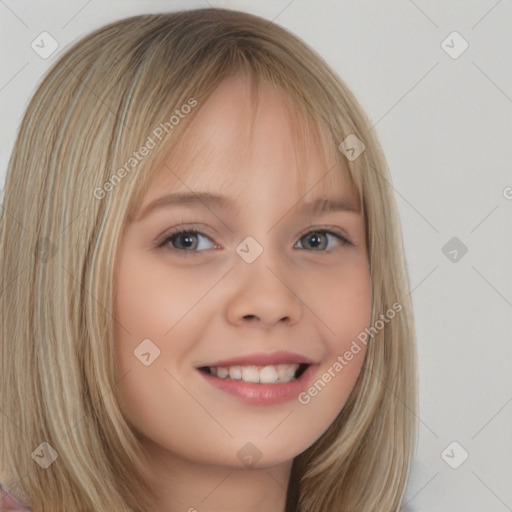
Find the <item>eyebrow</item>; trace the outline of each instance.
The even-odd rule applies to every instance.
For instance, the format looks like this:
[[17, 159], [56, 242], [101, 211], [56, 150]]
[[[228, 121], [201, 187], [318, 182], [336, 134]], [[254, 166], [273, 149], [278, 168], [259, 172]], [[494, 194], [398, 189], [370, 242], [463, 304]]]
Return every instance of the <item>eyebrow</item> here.
[[[235, 202], [229, 197], [207, 192], [181, 192], [163, 196], [149, 203], [138, 216], [139, 220], [159, 209], [166, 207], [179, 206], [187, 206], [202, 205], [211, 206], [222, 209], [235, 209]], [[351, 201], [344, 199], [339, 199], [325, 198], [321, 197], [309, 202], [298, 205], [298, 209], [302, 212], [310, 214], [318, 214], [343, 211], [359, 213], [361, 208]]]

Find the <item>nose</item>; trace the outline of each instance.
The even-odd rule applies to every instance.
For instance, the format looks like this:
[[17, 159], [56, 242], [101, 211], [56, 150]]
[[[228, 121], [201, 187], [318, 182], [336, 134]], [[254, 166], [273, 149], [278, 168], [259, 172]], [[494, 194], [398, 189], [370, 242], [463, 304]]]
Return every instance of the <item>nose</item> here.
[[294, 288], [294, 280], [290, 271], [284, 272], [281, 266], [277, 266], [262, 255], [255, 261], [249, 264], [243, 261], [237, 263], [237, 267], [231, 278], [237, 284], [233, 285], [233, 291], [229, 296], [226, 313], [228, 321], [234, 326], [252, 325], [263, 328], [268, 330], [280, 323], [290, 326], [300, 321], [303, 314], [303, 303], [298, 293]]

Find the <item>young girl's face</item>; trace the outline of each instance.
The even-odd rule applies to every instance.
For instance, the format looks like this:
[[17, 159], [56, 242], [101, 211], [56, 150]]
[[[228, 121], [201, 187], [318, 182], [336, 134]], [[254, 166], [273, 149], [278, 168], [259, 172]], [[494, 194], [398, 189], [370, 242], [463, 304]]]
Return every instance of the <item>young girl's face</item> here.
[[[158, 457], [234, 467], [266, 467], [291, 460], [318, 439], [342, 409], [364, 362], [364, 347], [349, 358], [345, 356], [359, 333], [369, 326], [371, 288], [364, 228], [355, 193], [331, 151], [326, 167], [319, 147], [308, 141], [309, 159], [304, 165], [307, 195], [297, 193], [296, 152], [282, 94], [264, 85], [252, 133], [250, 127], [249, 83], [242, 77], [228, 78], [200, 108], [176, 150], [156, 176], [123, 235], [115, 270], [116, 354], [121, 378], [117, 389], [125, 415]], [[347, 209], [320, 212], [307, 209], [307, 205], [319, 198], [346, 205]], [[296, 380], [287, 383], [300, 363], [308, 363], [307, 370]], [[169, 197], [175, 193], [190, 194], [192, 199], [174, 203]], [[199, 368], [215, 367], [218, 377]], [[196, 199], [194, 193], [221, 197]], [[174, 227], [186, 233], [169, 235]], [[245, 382], [259, 379], [278, 383]]]

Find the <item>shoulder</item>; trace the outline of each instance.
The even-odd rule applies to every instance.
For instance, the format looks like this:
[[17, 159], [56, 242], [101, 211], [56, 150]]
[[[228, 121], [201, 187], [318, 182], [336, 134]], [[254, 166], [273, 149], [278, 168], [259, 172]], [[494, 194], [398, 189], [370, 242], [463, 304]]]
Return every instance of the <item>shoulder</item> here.
[[8, 488], [0, 483], [0, 512], [31, 512], [31, 509], [22, 502], [12, 493], [8, 489]]

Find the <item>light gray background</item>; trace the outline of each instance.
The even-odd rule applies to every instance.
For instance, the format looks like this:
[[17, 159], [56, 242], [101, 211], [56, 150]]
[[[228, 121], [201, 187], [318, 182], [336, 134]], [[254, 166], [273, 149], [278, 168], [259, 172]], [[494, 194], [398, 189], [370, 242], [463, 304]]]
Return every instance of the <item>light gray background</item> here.
[[[419, 441], [415, 465], [408, 491], [408, 510], [435, 512], [501, 512], [512, 511], [512, 372], [512, 268], [512, 146], [511, 142], [512, 102], [512, 1], [416, 1], [304, 0], [248, 1], [238, 0], [158, 1], [70, 0], [65, 2], [0, 0], [1, 53], [0, 98], [2, 121], [0, 128], [0, 183], [3, 187], [6, 166], [21, 116], [42, 75], [64, 49], [100, 25], [135, 14], [211, 6], [243, 10], [266, 17], [296, 33], [322, 55], [354, 91], [376, 128], [391, 170], [394, 191], [401, 217], [417, 327], [420, 380]], [[43, 30], [48, 32], [58, 41], [59, 49], [45, 61], [30, 46]], [[441, 250], [455, 236], [469, 249], [452, 262]], [[449, 44], [453, 53], [462, 48], [459, 40], [447, 37], [456, 30], [470, 45], [464, 53], [453, 59], [442, 47]], [[470, 456], [456, 469], [449, 467], [461, 461], [464, 449]]]

